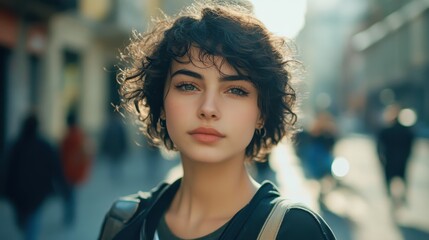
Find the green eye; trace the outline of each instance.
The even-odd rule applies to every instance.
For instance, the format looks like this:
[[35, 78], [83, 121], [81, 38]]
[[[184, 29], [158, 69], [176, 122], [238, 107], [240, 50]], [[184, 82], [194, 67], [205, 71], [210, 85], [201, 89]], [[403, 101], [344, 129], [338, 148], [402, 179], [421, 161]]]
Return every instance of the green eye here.
[[240, 88], [234, 87], [235, 88], [231, 88], [227, 91], [230, 93], [238, 96], [247, 96], [249, 93], [246, 91]]
[[176, 85], [175, 88], [178, 89], [182, 91], [193, 91], [197, 90], [197, 87], [192, 84], [186, 83], [183, 83]]

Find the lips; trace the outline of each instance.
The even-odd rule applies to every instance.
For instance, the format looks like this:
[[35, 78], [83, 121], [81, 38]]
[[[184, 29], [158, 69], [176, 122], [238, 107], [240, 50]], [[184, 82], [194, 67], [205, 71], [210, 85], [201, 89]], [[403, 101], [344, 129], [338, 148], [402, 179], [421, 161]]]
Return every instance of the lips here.
[[196, 141], [204, 143], [212, 143], [216, 142], [225, 137], [225, 135], [217, 131], [216, 129], [212, 128], [205, 128], [201, 127], [188, 132]]

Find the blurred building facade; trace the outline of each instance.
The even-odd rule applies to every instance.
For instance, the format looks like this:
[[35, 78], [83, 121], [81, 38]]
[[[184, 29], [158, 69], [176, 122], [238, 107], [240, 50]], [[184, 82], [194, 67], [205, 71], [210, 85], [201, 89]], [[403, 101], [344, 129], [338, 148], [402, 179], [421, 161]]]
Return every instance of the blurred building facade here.
[[[0, 100], [0, 180], [3, 180], [4, 163], [3, 159], [7, 143], [18, 134], [18, 130], [25, 114], [32, 109], [37, 107], [35, 105], [39, 101], [41, 94], [41, 86], [44, 81], [44, 61], [46, 54], [47, 44], [49, 37], [49, 26], [50, 18], [56, 14], [67, 10], [76, 8], [76, 1], [51, 1], [47, 0], [31, 1], [17, 0], [19, 1], [1, 0], [0, 7]], [[4, 181], [0, 181], [1, 188]]]
[[429, 64], [429, 13], [428, 8], [429, 2], [425, 0], [373, 0], [369, 1], [353, 0], [328, 0], [324, 1], [308, 0], [308, 7], [305, 27], [297, 38], [297, 42], [302, 54], [307, 70], [309, 79], [310, 103], [307, 108], [312, 110], [327, 109], [337, 115], [345, 131], [361, 131], [366, 132], [376, 130], [381, 123], [381, 113], [385, 106], [394, 103], [399, 103], [402, 107], [414, 110], [417, 116], [417, 126], [424, 130], [429, 126]]
[[191, 0], [63, 0], [0, 0], [0, 90], [0, 165], [2, 165], [4, 153], [8, 143], [16, 136], [22, 119], [29, 110], [36, 111], [41, 121], [42, 130], [52, 141], [56, 141], [62, 137], [66, 128], [65, 119], [69, 110], [76, 110], [81, 124], [87, 133], [96, 138], [101, 130], [109, 111], [114, 111], [110, 103], [119, 104], [117, 89], [115, 65], [118, 61], [119, 50], [126, 46], [133, 30], [144, 31], [150, 18], [160, 13], [159, 8], [169, 14], [177, 12], [181, 7], [192, 2]]
[[[304, 122], [311, 122], [311, 115], [316, 115], [316, 111], [329, 111], [336, 115], [343, 115], [342, 102], [339, 100], [343, 98], [342, 86], [343, 74], [341, 69], [343, 64], [344, 58], [348, 48], [347, 43], [347, 39], [356, 32], [359, 24], [363, 19], [366, 8], [365, 1], [359, 0], [307, 0], [307, 8], [304, 27], [300, 32], [296, 39], [299, 50], [299, 54], [304, 62], [306, 74], [305, 80], [300, 87], [304, 92], [308, 92], [308, 99], [303, 100], [303, 104], [304, 118]], [[351, 112], [347, 114], [353, 125], [357, 125], [356, 117]], [[302, 96], [306, 95], [301, 93]]]
[[397, 103], [403, 108], [409, 108], [416, 112], [417, 118], [416, 126], [424, 135], [429, 125], [429, 71], [429, 0], [402, 0], [392, 1], [379, 0], [368, 2], [368, 9], [364, 23], [365, 29], [353, 35], [349, 42], [351, 47], [350, 61], [344, 68], [348, 76], [354, 76], [349, 80], [352, 86], [357, 82], [362, 82], [362, 89], [366, 94], [362, 107], [365, 121], [369, 127], [376, 128], [380, 123], [380, 113], [388, 104]]

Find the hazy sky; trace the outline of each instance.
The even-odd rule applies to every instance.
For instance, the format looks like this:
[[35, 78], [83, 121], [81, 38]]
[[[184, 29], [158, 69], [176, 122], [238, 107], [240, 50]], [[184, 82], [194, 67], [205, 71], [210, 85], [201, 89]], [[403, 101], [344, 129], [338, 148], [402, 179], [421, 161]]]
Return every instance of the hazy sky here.
[[305, 21], [305, 15], [307, 0], [250, 0], [254, 5], [255, 13], [260, 20], [265, 23], [269, 30], [278, 34], [291, 38], [295, 38], [299, 31], [304, 25]]

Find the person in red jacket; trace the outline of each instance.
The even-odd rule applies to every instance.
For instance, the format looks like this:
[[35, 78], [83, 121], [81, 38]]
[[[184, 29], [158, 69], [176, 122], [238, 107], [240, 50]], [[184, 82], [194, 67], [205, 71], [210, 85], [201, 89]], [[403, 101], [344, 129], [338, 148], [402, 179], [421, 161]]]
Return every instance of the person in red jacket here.
[[76, 201], [75, 192], [76, 186], [82, 184], [87, 180], [91, 167], [92, 160], [91, 147], [89, 142], [83, 130], [78, 126], [77, 121], [76, 114], [72, 112], [68, 115], [67, 120], [68, 130], [61, 143], [60, 150], [62, 164], [64, 173], [67, 183], [67, 189], [64, 194], [65, 198], [65, 224], [69, 225], [73, 223], [75, 216]]

